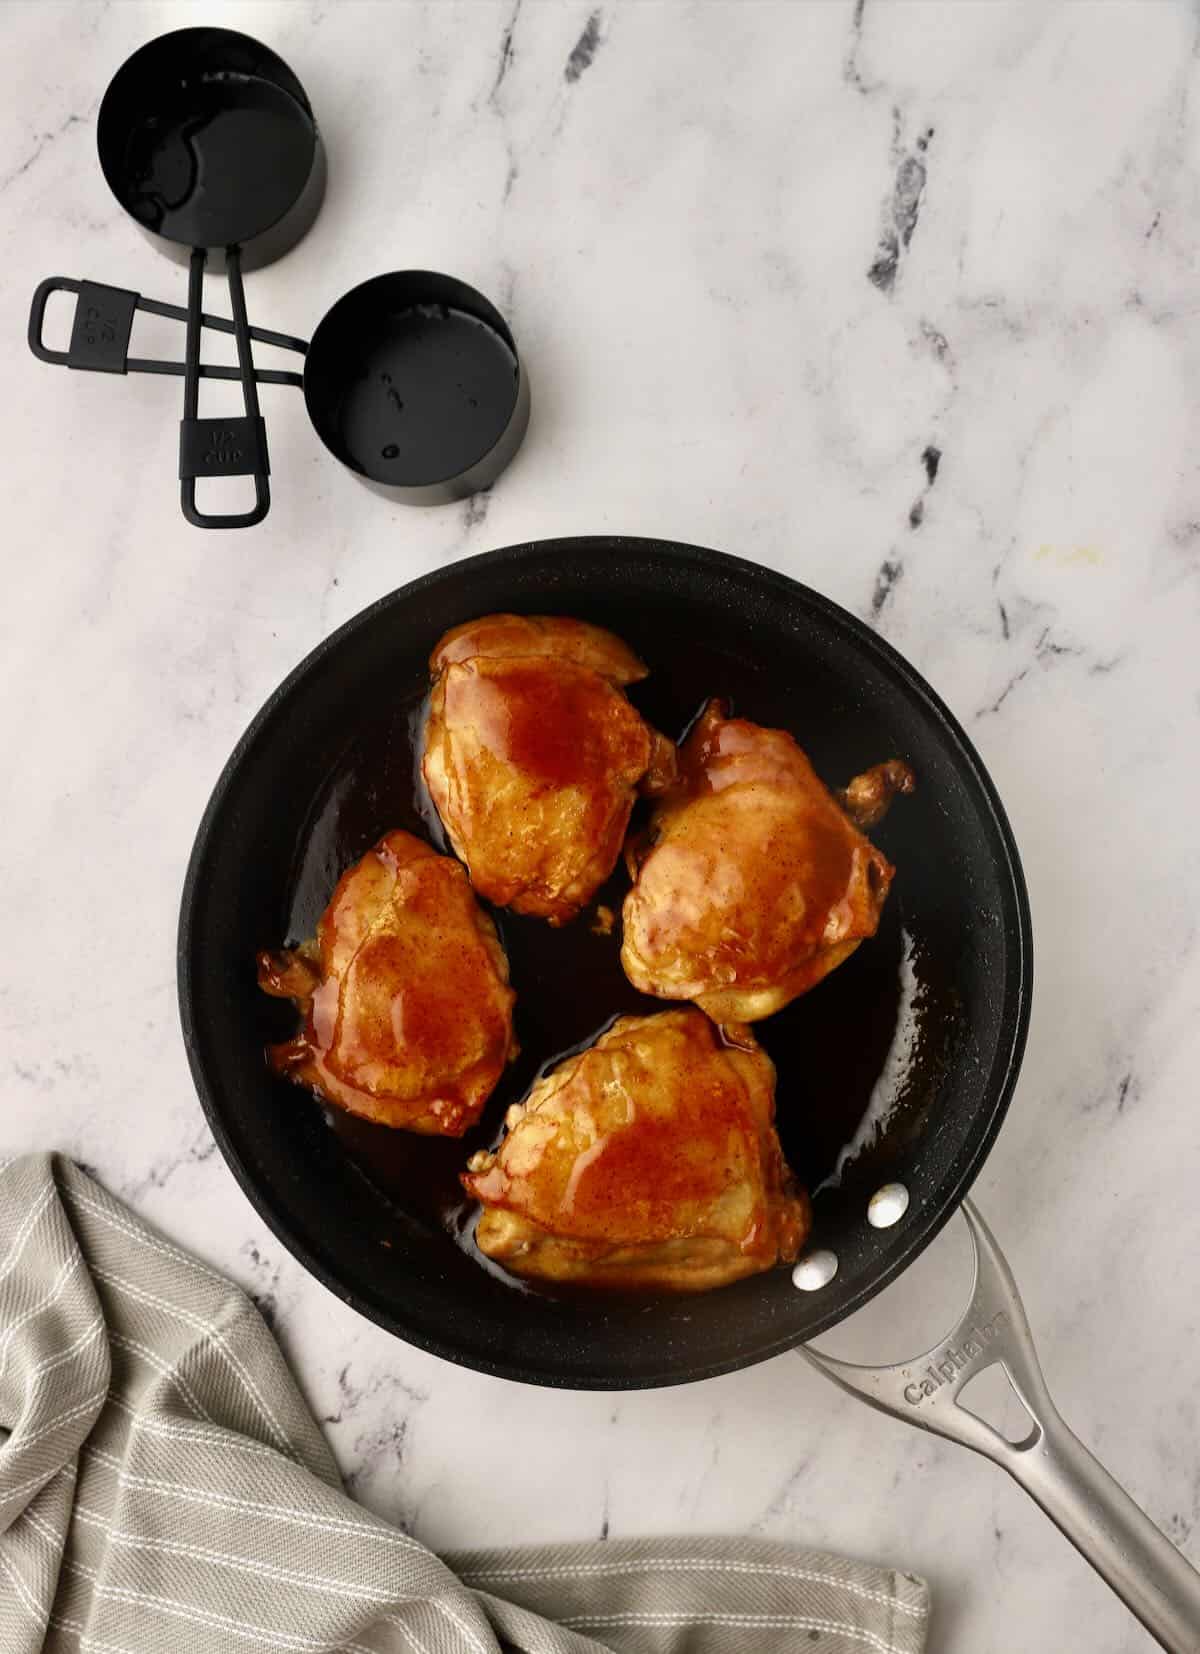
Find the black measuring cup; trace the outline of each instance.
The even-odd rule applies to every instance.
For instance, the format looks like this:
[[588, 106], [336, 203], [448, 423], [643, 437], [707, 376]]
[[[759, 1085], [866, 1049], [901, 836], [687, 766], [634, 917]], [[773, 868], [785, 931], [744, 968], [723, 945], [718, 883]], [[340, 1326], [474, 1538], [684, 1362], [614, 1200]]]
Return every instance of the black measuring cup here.
[[[180, 375], [186, 382], [180, 445], [181, 504], [186, 520], [201, 528], [243, 528], [262, 521], [270, 507], [269, 463], [257, 384], [302, 386], [312, 424], [329, 450], [368, 484], [408, 504], [435, 504], [465, 497], [492, 483], [520, 445], [529, 417], [529, 391], [511, 332], [494, 305], [467, 284], [433, 272], [405, 271], [378, 276], [341, 297], [318, 326], [310, 348], [302, 339], [248, 325], [241, 273], [283, 255], [311, 226], [324, 192], [325, 157], [307, 96], [290, 69], [267, 47], [233, 31], [200, 28], [177, 31], [147, 43], [118, 72], [101, 103], [96, 134], [102, 170], [117, 199], [156, 244], [190, 266], [187, 310], [93, 281], [51, 276], [34, 293], [28, 332], [30, 348], [43, 361], [78, 369]], [[129, 343], [136, 310], [187, 322], [185, 361], [130, 358]], [[196, 478], [253, 475], [256, 505], [246, 513], [213, 515], [196, 508]], [[199, 380], [206, 377], [241, 380], [245, 417], [198, 418]], [[57, 290], [78, 295], [69, 347], [54, 351], [43, 340], [46, 303]], [[233, 316], [227, 320], [202, 311], [202, 279], [208, 260], [226, 268]], [[201, 363], [200, 332], [205, 326], [236, 336], [238, 368]], [[295, 351], [306, 357], [303, 373], [255, 368], [252, 340]]]
[[[312, 225], [325, 191], [325, 157], [311, 105], [296, 75], [271, 49], [236, 31], [203, 27], [173, 31], [142, 46], [117, 72], [102, 100], [96, 124], [100, 169], [119, 204], [164, 252], [189, 266], [183, 421], [180, 448], [181, 504], [187, 520], [201, 527], [238, 527], [260, 522], [269, 509], [269, 461], [251, 350], [241, 275], [288, 252]], [[200, 334], [204, 271], [208, 260], [226, 272], [244, 403], [242, 419], [203, 420], [198, 417]], [[77, 314], [78, 345], [96, 358], [75, 364], [110, 368], [119, 339], [127, 337], [137, 299], [110, 289], [102, 305], [92, 293]], [[213, 469], [206, 456], [216, 448], [255, 480], [256, 506], [246, 514], [207, 515], [196, 507], [195, 480]]]
[[[480, 292], [453, 277], [429, 271], [398, 271], [375, 276], [339, 298], [319, 324], [310, 342], [255, 326], [243, 327], [247, 338], [305, 355], [303, 372], [251, 368], [256, 382], [302, 387], [311, 423], [327, 449], [373, 490], [409, 505], [438, 505], [462, 499], [491, 485], [518, 449], [528, 424], [531, 394], [512, 334], [501, 313]], [[242, 370], [198, 362], [198, 337], [201, 326], [237, 333], [236, 323], [201, 311], [193, 328], [191, 311], [93, 282], [54, 276], [38, 285], [31, 310], [28, 339], [35, 356], [58, 365], [104, 371], [184, 375], [194, 392], [200, 378], [238, 378]], [[244, 527], [262, 520], [269, 503], [265, 475], [256, 478], [260, 498], [254, 511], [228, 517], [203, 514], [194, 509], [194, 477], [244, 474], [265, 464], [265, 436], [257, 412], [242, 419], [195, 419], [193, 393], [180, 431], [184, 515], [198, 527]], [[127, 356], [133, 313], [139, 310], [188, 322], [188, 364]], [[48, 348], [42, 337], [47, 299], [58, 290], [78, 294], [70, 344], [66, 352]]]
[[511, 332], [502, 315], [480, 292], [453, 277], [429, 271], [398, 271], [373, 277], [342, 296], [319, 322], [308, 349], [303, 376], [305, 403], [315, 431], [329, 450], [374, 490], [412, 505], [437, 505], [467, 497], [492, 484], [520, 446], [530, 417], [529, 385]]

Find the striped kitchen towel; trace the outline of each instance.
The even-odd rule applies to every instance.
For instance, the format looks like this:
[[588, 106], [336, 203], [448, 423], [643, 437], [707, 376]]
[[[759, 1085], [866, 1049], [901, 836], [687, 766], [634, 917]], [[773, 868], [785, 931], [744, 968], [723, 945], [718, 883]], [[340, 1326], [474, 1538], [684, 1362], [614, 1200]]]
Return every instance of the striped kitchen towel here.
[[741, 1539], [623, 1541], [459, 1554], [440, 1561], [422, 1544], [356, 1505], [343, 1493], [331, 1454], [264, 1323], [248, 1299], [228, 1281], [160, 1237], [64, 1157], [34, 1154], [0, 1164], [0, 1438], [0, 1649], [6, 1654], [254, 1654], [254, 1650], [362, 1654], [579, 1654], [611, 1648], [637, 1654], [783, 1654], [919, 1654], [925, 1643], [928, 1596], [924, 1582], [901, 1573], [788, 1546]]

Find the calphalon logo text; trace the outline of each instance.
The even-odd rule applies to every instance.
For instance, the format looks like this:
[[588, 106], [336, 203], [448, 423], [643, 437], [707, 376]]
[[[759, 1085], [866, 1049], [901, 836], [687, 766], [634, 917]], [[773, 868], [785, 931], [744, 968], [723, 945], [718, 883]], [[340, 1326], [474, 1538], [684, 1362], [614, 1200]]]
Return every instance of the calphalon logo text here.
[[1007, 1312], [999, 1311], [992, 1320], [972, 1328], [969, 1336], [958, 1346], [951, 1345], [947, 1348], [943, 1359], [935, 1365], [928, 1365], [919, 1377], [905, 1387], [903, 1392], [905, 1400], [916, 1407], [946, 1384], [955, 1382], [968, 1365], [994, 1338], [1008, 1319]]

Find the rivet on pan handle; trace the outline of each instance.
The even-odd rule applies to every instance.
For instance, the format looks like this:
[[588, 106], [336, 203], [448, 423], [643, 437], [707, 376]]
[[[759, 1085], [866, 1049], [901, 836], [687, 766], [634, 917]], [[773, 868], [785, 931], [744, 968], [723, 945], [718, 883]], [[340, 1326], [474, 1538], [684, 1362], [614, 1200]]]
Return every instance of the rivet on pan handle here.
[[[874, 1367], [851, 1364], [803, 1347], [798, 1352], [836, 1383], [879, 1410], [971, 1448], [1002, 1466], [1036, 1501], [1165, 1649], [1174, 1654], [1194, 1654], [1200, 1646], [1200, 1576], [1076, 1437], [1059, 1414], [1048, 1391], [1015, 1281], [993, 1236], [970, 1201], [961, 1202], [975, 1251], [975, 1279], [969, 1306], [949, 1335], [935, 1348], [907, 1363]], [[964, 1381], [998, 1362], [1034, 1423], [1025, 1439], [1013, 1443], [957, 1402]]]

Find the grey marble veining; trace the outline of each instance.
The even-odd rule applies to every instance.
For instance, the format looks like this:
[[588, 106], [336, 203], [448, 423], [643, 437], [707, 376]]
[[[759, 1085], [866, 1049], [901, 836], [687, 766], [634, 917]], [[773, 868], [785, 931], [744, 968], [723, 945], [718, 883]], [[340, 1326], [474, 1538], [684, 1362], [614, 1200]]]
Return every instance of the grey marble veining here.
[[[1200, 387], [1200, 20], [1189, 4], [659, 0], [67, 5], [9, 0], [0, 17], [10, 91], [0, 107], [6, 597], [0, 611], [5, 801], [0, 833], [8, 957], [0, 979], [1, 1152], [56, 1145], [248, 1288], [269, 1316], [358, 1496], [436, 1545], [727, 1529], [790, 1537], [913, 1567], [935, 1586], [934, 1654], [1089, 1648], [1132, 1654], [1149, 1642], [1036, 1510], [989, 1465], [855, 1405], [792, 1358], [675, 1392], [614, 1396], [536, 1392], [458, 1370], [397, 1343], [351, 1313], [299, 1270], [246, 1204], [207, 1135], [178, 1040], [172, 975], [178, 893], [195, 825], [229, 748], [278, 679], [327, 632], [396, 584], [468, 553], [532, 537], [617, 530], [713, 544], [796, 575], [876, 625], [937, 687], [975, 738], [1009, 808], [1030, 883], [1037, 954], [1035, 1014], [1021, 1087], [976, 1192], [1021, 1281], [1051, 1386], [1074, 1427], [1190, 1556], [1200, 1561], [1200, 1202], [1200, 936], [1200, 473], [1194, 457]], [[154, 32], [218, 20], [269, 40], [305, 81], [329, 145], [330, 193], [307, 241], [247, 283], [252, 319], [300, 335], [354, 282], [393, 266], [444, 268], [479, 286], [508, 312], [533, 382], [534, 414], [523, 452], [492, 494], [433, 513], [394, 508], [362, 489], [321, 450], [293, 392], [265, 390], [276, 503], [263, 529], [222, 538], [188, 529], [176, 509], [177, 383], [56, 372], [33, 361], [22, 338], [32, 288], [44, 274], [87, 275], [182, 303], [183, 275], [144, 245], [107, 195], [94, 156], [94, 110], [111, 71]], [[889, 1293], [840, 1335], [864, 1355], [899, 1358], [945, 1329], [961, 1300], [964, 1236], [952, 1225], [904, 1298]], [[138, 349], [179, 350], [174, 328], [139, 319]]]

